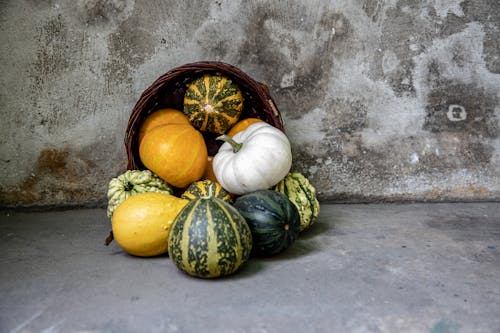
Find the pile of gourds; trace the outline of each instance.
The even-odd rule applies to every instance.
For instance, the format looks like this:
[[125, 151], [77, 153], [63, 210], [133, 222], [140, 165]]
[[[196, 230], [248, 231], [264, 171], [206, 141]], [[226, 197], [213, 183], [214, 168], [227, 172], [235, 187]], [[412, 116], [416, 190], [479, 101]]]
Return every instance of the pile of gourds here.
[[[112, 223], [112, 236], [127, 253], [138, 256], [152, 256], [167, 253], [180, 270], [190, 275], [203, 278], [219, 277], [234, 273], [251, 256], [272, 256], [284, 251], [296, 240], [299, 234], [314, 224], [319, 212], [319, 205], [314, 188], [302, 174], [290, 171], [292, 164], [292, 154], [289, 139], [282, 131], [257, 118], [240, 119], [244, 103], [243, 95], [238, 85], [229, 78], [219, 74], [204, 74], [188, 84], [185, 94], [183, 110], [163, 109], [154, 112], [145, 118], [139, 130], [139, 156], [146, 170], [129, 170], [109, 182], [107, 214]], [[209, 156], [204, 136], [207, 132], [224, 142], [214, 156]]]

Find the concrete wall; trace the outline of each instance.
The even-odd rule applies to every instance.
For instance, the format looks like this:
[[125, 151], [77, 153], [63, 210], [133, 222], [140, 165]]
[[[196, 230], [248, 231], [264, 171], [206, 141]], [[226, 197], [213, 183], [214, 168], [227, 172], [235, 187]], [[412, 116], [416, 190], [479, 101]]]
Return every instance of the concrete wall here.
[[124, 133], [130, 112], [141, 92], [159, 76], [175, 66], [198, 60], [220, 60], [236, 65], [256, 79], [268, 84], [286, 123], [287, 132], [293, 144], [295, 169], [306, 174], [317, 188], [321, 199], [342, 201], [391, 200], [487, 200], [500, 198], [500, 148], [499, 129], [500, 107], [500, 5], [498, 0], [388, 0], [312, 0], [308, 1], [218, 0], [181, 1], [87, 0], [68, 1], [32, 0], [1, 0], [0, 7], [0, 202], [4, 205], [40, 205], [85, 204], [102, 201], [109, 179], [125, 169]]

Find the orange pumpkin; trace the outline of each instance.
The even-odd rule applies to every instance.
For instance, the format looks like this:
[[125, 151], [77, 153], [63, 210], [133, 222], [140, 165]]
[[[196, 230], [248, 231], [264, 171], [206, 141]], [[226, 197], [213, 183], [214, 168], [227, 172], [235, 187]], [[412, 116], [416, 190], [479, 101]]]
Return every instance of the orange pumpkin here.
[[228, 136], [232, 137], [239, 132], [243, 131], [244, 130], [250, 125], [257, 122], [263, 122], [263, 120], [256, 118], [247, 118], [238, 122], [231, 128], [227, 134]]
[[186, 187], [193, 182], [201, 179], [205, 171], [208, 157], [207, 150], [204, 139], [201, 133], [192, 126], [188, 124], [173, 124], [158, 126], [149, 130], [144, 136], [139, 147], [139, 155], [143, 165], [168, 183], [176, 187]]
[[144, 136], [146, 132], [158, 126], [172, 124], [190, 124], [189, 120], [186, 115], [182, 112], [175, 109], [167, 108], [155, 111], [146, 117], [142, 124], [141, 124], [138, 137], [140, 142]]

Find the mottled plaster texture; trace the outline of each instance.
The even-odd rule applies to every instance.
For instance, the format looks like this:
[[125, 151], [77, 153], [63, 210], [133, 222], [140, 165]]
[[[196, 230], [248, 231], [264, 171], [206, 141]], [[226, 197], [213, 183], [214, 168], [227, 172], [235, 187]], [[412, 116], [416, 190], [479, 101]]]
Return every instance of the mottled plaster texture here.
[[499, 129], [500, 107], [500, 3], [496, 0], [423, 0], [294, 1], [228, 0], [171, 1], [97, 0], [57, 1], [10, 0], [0, 4], [0, 118], [0, 203], [5, 206], [87, 205], [103, 203], [108, 180], [126, 169], [126, 156], [123, 142], [126, 124], [132, 108], [142, 92], [158, 77], [173, 67], [199, 60], [223, 61], [235, 65], [256, 79], [267, 84], [285, 121], [286, 129], [293, 146], [294, 170], [304, 173], [317, 189], [320, 200], [349, 202], [388, 200], [460, 201], [477, 200], [498, 200], [500, 196], [500, 148]]

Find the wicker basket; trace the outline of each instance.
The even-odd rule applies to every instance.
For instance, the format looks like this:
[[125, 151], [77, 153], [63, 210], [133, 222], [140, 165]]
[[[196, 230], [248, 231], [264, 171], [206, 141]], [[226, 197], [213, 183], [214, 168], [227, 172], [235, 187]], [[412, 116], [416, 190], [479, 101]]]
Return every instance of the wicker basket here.
[[[164, 108], [171, 108], [183, 110], [183, 101], [187, 83], [206, 73], [220, 73], [230, 78], [239, 85], [244, 97], [244, 108], [240, 119], [252, 117], [259, 118], [279, 129], [284, 131], [284, 126], [281, 115], [274, 102], [266, 85], [256, 81], [235, 66], [220, 62], [195, 62], [174, 68], [161, 76], [149, 87], [143, 92], [131, 113], [126, 132], [125, 143], [128, 159], [128, 170], [145, 169], [139, 157], [138, 132], [143, 120], [154, 111]], [[215, 155], [221, 143], [215, 140], [216, 135], [203, 132], [209, 155]]]

